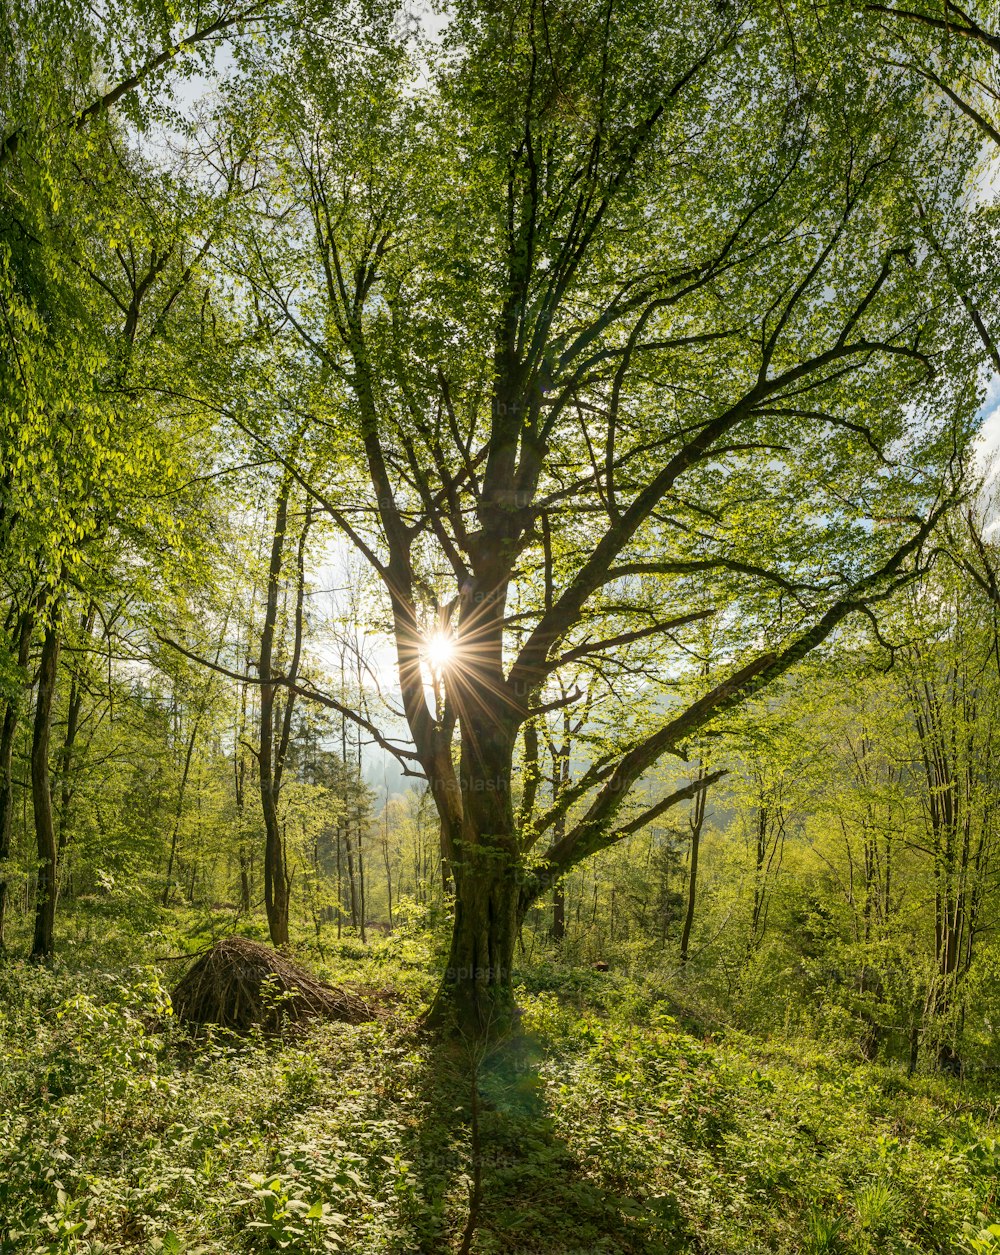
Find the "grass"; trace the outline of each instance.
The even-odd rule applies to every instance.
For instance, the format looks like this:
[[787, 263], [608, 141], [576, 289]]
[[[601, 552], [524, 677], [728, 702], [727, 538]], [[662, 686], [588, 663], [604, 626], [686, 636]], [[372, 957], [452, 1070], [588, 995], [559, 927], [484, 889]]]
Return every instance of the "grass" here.
[[[520, 1033], [480, 1059], [415, 1032], [416, 1015], [435, 985], [436, 940], [420, 932], [362, 947], [352, 941], [310, 959], [330, 977], [394, 991], [385, 1019], [356, 1027], [324, 1023], [286, 1041], [216, 1035], [194, 1046], [165, 1015], [163, 967], [128, 958], [128, 939], [83, 928], [66, 962], [46, 971], [7, 961], [0, 974], [0, 1252], [343, 1252], [352, 1255], [458, 1251], [475, 1178], [480, 1177], [482, 1209], [471, 1250], [480, 1255], [572, 1255], [673, 1253], [949, 1252], [985, 1255], [1000, 1251], [999, 1204], [998, 1094], [980, 1085], [863, 1064], [835, 1044], [762, 1040], [729, 1029], [702, 1036], [680, 1028], [676, 993], [647, 980], [536, 961], [522, 971]], [[472, 1155], [470, 1064], [478, 1068], [479, 1153]], [[184, 942], [148, 931], [153, 952]]]

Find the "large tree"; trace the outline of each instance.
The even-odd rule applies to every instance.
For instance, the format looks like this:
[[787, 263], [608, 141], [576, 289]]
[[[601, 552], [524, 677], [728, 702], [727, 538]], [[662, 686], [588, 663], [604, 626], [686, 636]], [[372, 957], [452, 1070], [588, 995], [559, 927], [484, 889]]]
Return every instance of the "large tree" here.
[[[362, 50], [296, 44], [278, 73], [232, 82], [232, 126], [257, 154], [256, 214], [229, 260], [261, 339], [223, 408], [282, 460], [280, 427], [301, 429], [303, 458], [284, 458], [291, 473], [373, 568], [389, 606], [410, 747], [398, 751], [431, 785], [456, 896], [452, 949], [438, 1007], [473, 1025], [501, 1024], [509, 1011], [514, 937], [527, 906], [572, 868], [713, 782], [712, 772], [656, 802], [643, 801], [646, 773], [856, 615], [864, 615], [920, 572], [933, 526], [961, 489], [963, 455], [976, 407], [976, 370], [960, 302], [934, 252], [921, 247], [913, 170], [935, 166], [921, 204], [958, 201], [971, 159], [924, 100], [920, 75], [872, 76], [868, 28], [848, 13], [787, 6], [773, 18], [755, 5], [525, 1], [494, 6], [456, 5], [442, 49], [413, 53], [388, 30], [367, 32]], [[515, 818], [519, 738], [544, 712], [584, 698], [565, 678], [583, 667], [593, 678], [601, 743], [547, 812], [520, 827]], [[717, 642], [708, 665], [699, 648], [709, 619]]]

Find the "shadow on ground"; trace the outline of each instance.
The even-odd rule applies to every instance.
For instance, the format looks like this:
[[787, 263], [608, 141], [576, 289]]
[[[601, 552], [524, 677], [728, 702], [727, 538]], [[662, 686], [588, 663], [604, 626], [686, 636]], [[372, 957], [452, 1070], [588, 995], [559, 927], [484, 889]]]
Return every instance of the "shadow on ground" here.
[[640, 1201], [605, 1188], [594, 1181], [558, 1134], [540, 1069], [543, 1059], [542, 1045], [533, 1037], [518, 1034], [495, 1046], [479, 1063], [479, 1155], [473, 1154], [471, 1068], [470, 1054], [461, 1044], [434, 1039], [418, 1082], [418, 1104], [424, 1114], [415, 1127], [408, 1150], [416, 1183], [407, 1218], [409, 1233], [400, 1236], [397, 1255], [436, 1255], [459, 1250], [469, 1215], [477, 1157], [481, 1179], [481, 1202], [471, 1252], [475, 1255], [600, 1255], [609, 1251], [625, 1255], [679, 1255], [701, 1250], [671, 1195]]

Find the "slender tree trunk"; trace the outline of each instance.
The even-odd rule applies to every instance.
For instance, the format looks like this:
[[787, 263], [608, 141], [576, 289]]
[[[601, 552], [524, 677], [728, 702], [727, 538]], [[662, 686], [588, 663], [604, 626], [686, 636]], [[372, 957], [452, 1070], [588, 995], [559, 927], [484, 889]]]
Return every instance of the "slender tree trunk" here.
[[[359, 800], [357, 830], [358, 896], [360, 935], [363, 944], [367, 944], [366, 925], [366, 889], [364, 855], [362, 844], [365, 820], [365, 816], [359, 793]], [[357, 740], [357, 760], [358, 781], [360, 786], [363, 780], [362, 744], [360, 735]], [[360, 691], [360, 675], [359, 677], [359, 693]]]
[[448, 826], [445, 820], [441, 818], [439, 830], [440, 847], [442, 854], [439, 864], [442, 878], [442, 889], [446, 898], [454, 892], [454, 886], [450, 868], [450, 856], [449, 852], [450, 840], [447, 835]]
[[909, 1036], [909, 1043], [907, 1073], [910, 1077], [916, 1073], [919, 1057], [919, 1049], [921, 1028], [919, 1018], [911, 1025]]
[[275, 759], [276, 688], [272, 670], [274, 642], [278, 613], [279, 589], [291, 480], [286, 475], [279, 490], [269, 569], [264, 623], [262, 628], [259, 672], [261, 681], [260, 702], [260, 721], [259, 786], [265, 829], [264, 883], [265, 905], [271, 942], [278, 947], [287, 946], [289, 941], [289, 908], [278, 809], [281, 776], [276, 780]]
[[[6, 705], [0, 737], [0, 865], [10, 857], [10, 842], [14, 803], [14, 793], [12, 769], [14, 748], [20, 713], [18, 696], [12, 694]], [[33, 624], [34, 620], [32, 612], [26, 612], [19, 620], [17, 642], [17, 663], [19, 672], [24, 673], [28, 665]], [[8, 888], [5, 876], [0, 870], [0, 949], [4, 944], [4, 933]]]
[[[553, 761], [552, 788], [552, 804], [556, 805], [563, 792], [570, 784], [571, 726], [568, 709], [563, 716], [563, 731], [564, 737], [561, 749], [557, 749], [554, 743], [549, 743]], [[552, 917], [550, 936], [553, 941], [560, 942], [565, 939], [565, 883], [561, 880], [554, 885], [552, 892]], [[561, 813], [557, 819], [553, 829], [553, 841], [558, 842], [565, 836], [566, 820], [565, 813]]]
[[[341, 864], [341, 841], [346, 859], [348, 882], [348, 897], [350, 910], [351, 926], [357, 930], [359, 923], [356, 882], [351, 835], [350, 812], [347, 807], [350, 794], [350, 788], [348, 778], [348, 745], [346, 716], [341, 716], [341, 760], [343, 768], [345, 812], [344, 826], [338, 833], [338, 902], [342, 908], [343, 896], [340, 890], [342, 873]], [[340, 654], [341, 701], [346, 704], [347, 698], [345, 656], [345, 647], [342, 643]], [[338, 939], [341, 935], [341, 923], [338, 915]]]
[[67, 721], [65, 737], [59, 756], [59, 800], [57, 829], [58, 833], [58, 853], [63, 895], [71, 900], [75, 895], [72, 860], [68, 855], [70, 849], [71, 825], [71, 806], [74, 794], [72, 779], [73, 754], [78, 731], [83, 693], [77, 677], [72, 675], [67, 708]]
[[251, 894], [247, 855], [245, 850], [241, 850], [240, 859], [240, 914], [249, 914], [251, 907]]
[[[74, 891], [71, 865], [68, 869], [65, 853], [70, 843], [71, 831], [71, 809], [74, 793], [72, 772], [75, 746], [78, 734], [83, 700], [83, 690], [78, 673], [74, 670], [71, 679], [67, 710], [66, 730], [59, 758], [60, 795], [58, 818], [58, 853], [64, 876], [64, 892], [72, 897]], [[92, 636], [96, 615], [96, 605], [91, 601], [86, 611], [81, 615], [79, 624], [83, 640], [89, 642]]]
[[413, 891], [415, 899], [419, 902], [423, 902], [422, 885], [423, 851], [422, 846], [422, 830], [418, 818], [415, 823], [411, 865], [413, 876]]
[[893, 847], [889, 829], [887, 829], [885, 837], [885, 866], [883, 892], [883, 918], [888, 921], [892, 911], [891, 896], [893, 867], [892, 862]]
[[357, 931], [360, 927], [360, 917], [359, 913], [356, 875], [353, 850], [353, 841], [350, 823], [345, 825], [344, 836], [348, 878], [348, 894], [352, 927]]
[[758, 808], [757, 823], [753, 895], [750, 932], [747, 944], [747, 952], [748, 960], [756, 948], [760, 939], [760, 923], [763, 909], [765, 888], [764, 882], [770, 818], [770, 810], [762, 799]]
[[337, 938], [341, 940], [342, 932], [343, 900], [342, 875], [342, 833], [338, 826], [336, 833], [336, 870], [337, 892]]
[[566, 931], [565, 918], [566, 901], [564, 885], [560, 883], [553, 888], [551, 936], [552, 940], [558, 942], [564, 940]]
[[[207, 711], [214, 683], [214, 676], [210, 671], [196, 710], [187, 744], [181, 778], [178, 790], [165, 879], [161, 902], [164, 907], [168, 905], [172, 883], [185, 797], [191, 769], [196, 742], [201, 723]], [[241, 767], [237, 769], [237, 805], [238, 825], [242, 829], [243, 802]], [[227, 614], [220, 640], [215, 652], [214, 664], [218, 664], [221, 655], [228, 618]], [[178, 731], [180, 724], [180, 709], [178, 704]], [[194, 881], [192, 876], [192, 898]]]
[[82, 705], [82, 691], [76, 676], [72, 676], [67, 709], [67, 719], [66, 732], [60, 756], [59, 825], [58, 843], [60, 854], [66, 849], [69, 839], [69, 817], [73, 794], [71, 775], [74, 749], [79, 726], [79, 721]]
[[385, 811], [386, 813], [385, 826], [383, 834], [383, 859], [385, 867], [387, 885], [388, 905], [388, 917], [389, 931], [393, 932], [393, 911], [392, 878], [389, 847], [388, 824], [388, 789], [386, 789]]
[[[691, 835], [690, 860], [686, 909], [680, 945], [680, 962], [682, 966], [687, 965], [689, 954], [689, 946], [696, 906], [697, 879], [700, 843], [700, 838], [704, 821], [707, 789], [702, 789], [696, 794], [690, 823]], [[702, 779], [706, 773], [703, 761], [699, 766], [698, 779]]]
[[359, 813], [357, 829], [358, 897], [360, 939], [363, 943], [367, 944], [366, 925], [366, 892], [364, 858], [362, 843], [363, 820]]
[[178, 791], [164, 884], [160, 903], [165, 907], [169, 904], [170, 892], [172, 886], [176, 854], [183, 812], [184, 798], [198, 730], [198, 722], [196, 719], [187, 744], [182, 775]]
[[32, 796], [39, 866], [37, 879], [35, 923], [31, 957], [36, 960], [44, 960], [52, 954], [54, 946], [54, 928], [57, 886], [57, 847], [52, 808], [49, 745], [60, 645], [58, 622], [54, 616], [45, 633], [39, 670], [38, 687], [31, 756]]
[[252, 849], [243, 836], [245, 828], [245, 778], [247, 762], [245, 756], [240, 752], [235, 771], [235, 793], [237, 824], [240, 836], [238, 852], [240, 884], [239, 895], [239, 914], [249, 914], [252, 907]]
[[247, 755], [243, 743], [246, 734], [247, 716], [247, 686], [241, 683], [239, 714], [234, 730], [233, 762], [234, 770], [234, 796], [238, 836], [238, 857], [240, 882], [239, 897], [239, 911], [240, 915], [249, 914], [252, 902], [250, 847], [245, 839], [245, 816]]

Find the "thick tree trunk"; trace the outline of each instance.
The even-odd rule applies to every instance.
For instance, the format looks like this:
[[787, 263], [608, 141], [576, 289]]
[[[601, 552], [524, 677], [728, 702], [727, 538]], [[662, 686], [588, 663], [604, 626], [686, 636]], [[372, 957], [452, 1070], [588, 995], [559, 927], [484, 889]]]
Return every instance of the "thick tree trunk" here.
[[522, 909], [523, 869], [517, 843], [511, 795], [512, 753], [516, 729], [487, 714], [464, 729], [461, 774], [464, 808], [461, 834], [453, 834], [454, 925], [447, 968], [430, 1019], [432, 1023], [450, 1022], [465, 1035], [478, 1038], [498, 1036], [506, 1030], [513, 1017], [512, 966]]
[[[10, 857], [10, 841], [14, 802], [12, 763], [20, 711], [19, 695], [11, 695], [6, 705], [2, 727], [0, 731], [0, 865]], [[25, 672], [28, 663], [33, 622], [32, 613], [25, 613], [19, 623], [17, 661], [19, 672]], [[0, 871], [0, 949], [4, 944], [4, 930], [8, 890], [7, 881]]]
[[38, 858], [35, 924], [31, 958], [41, 961], [52, 954], [54, 946], [54, 926], [57, 888], [57, 848], [52, 806], [49, 760], [49, 745], [60, 642], [57, 622], [52, 622], [46, 630], [40, 663], [31, 759], [32, 796]]
[[519, 921], [520, 878], [517, 866], [489, 847], [463, 850], [461, 875], [455, 878], [454, 921], [448, 963], [430, 1019], [432, 1024], [452, 1023], [464, 1034], [476, 1037], [501, 1035], [513, 1016], [512, 966]]

